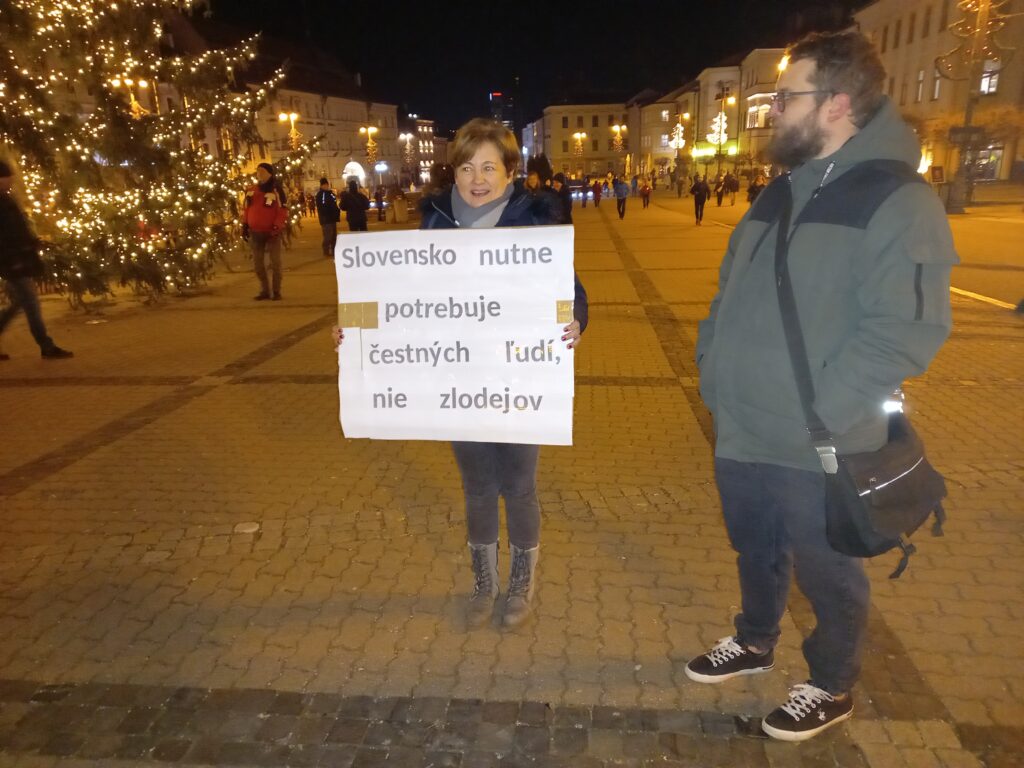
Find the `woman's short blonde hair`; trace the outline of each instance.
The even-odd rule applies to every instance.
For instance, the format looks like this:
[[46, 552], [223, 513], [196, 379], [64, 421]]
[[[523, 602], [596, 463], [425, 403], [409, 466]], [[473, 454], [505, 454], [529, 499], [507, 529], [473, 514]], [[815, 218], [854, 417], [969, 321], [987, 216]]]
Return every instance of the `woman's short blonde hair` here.
[[449, 158], [452, 166], [456, 168], [470, 160], [481, 146], [488, 142], [494, 145], [502, 159], [507, 175], [515, 174], [518, 169], [520, 161], [520, 151], [514, 133], [499, 122], [486, 118], [474, 118], [459, 128], [449, 151]]

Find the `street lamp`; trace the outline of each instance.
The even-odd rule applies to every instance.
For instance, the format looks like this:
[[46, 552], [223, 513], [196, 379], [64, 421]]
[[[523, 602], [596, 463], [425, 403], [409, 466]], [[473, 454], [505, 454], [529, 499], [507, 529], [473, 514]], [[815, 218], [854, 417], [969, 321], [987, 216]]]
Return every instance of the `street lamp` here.
[[583, 140], [587, 138], [587, 134], [584, 132], [577, 132], [572, 135], [575, 140], [574, 153], [577, 157], [582, 157], [584, 148], [583, 147]]
[[627, 127], [624, 123], [621, 125], [617, 124], [610, 127], [615, 135], [613, 139], [613, 150], [617, 153], [621, 153], [623, 150], [624, 143], [623, 145], [622, 133], [626, 131]]
[[288, 113], [280, 112], [278, 118], [280, 123], [289, 122], [290, 126], [289, 139], [293, 150], [297, 150], [299, 146], [302, 135], [296, 128], [296, 122], [299, 118], [299, 114], [294, 112]]
[[412, 146], [411, 142], [414, 137], [413, 133], [400, 133], [398, 139], [405, 142], [404, 158], [406, 167], [407, 165], [411, 175], [414, 158]]
[[377, 157], [377, 145], [372, 136], [378, 132], [378, 128], [374, 126], [364, 126], [359, 128], [359, 134], [367, 136], [366, 145], [366, 155], [368, 164], [375, 164]]
[[688, 122], [690, 118], [690, 112], [685, 112], [677, 114], [677, 122], [672, 131], [669, 146], [676, 150], [676, 174], [682, 173], [683, 163], [683, 148], [686, 142], [684, 121]]
[[150, 113], [150, 111], [143, 107], [136, 97], [134, 89], [137, 86], [140, 90], [144, 90], [148, 88], [149, 84], [144, 78], [137, 81], [132, 78], [114, 78], [109, 83], [115, 88], [125, 87], [128, 93], [130, 100], [130, 112], [133, 118], [137, 120]]
[[726, 94], [725, 88], [727, 83], [719, 80], [718, 85], [719, 89], [720, 113], [712, 120], [711, 131], [706, 137], [709, 143], [717, 144], [717, 174], [721, 173], [722, 149], [728, 138], [727, 129], [728, 125], [725, 111], [726, 105], [735, 105], [737, 100], [734, 96]]
[[388, 171], [388, 165], [384, 160], [375, 164], [374, 169], [378, 175], [378, 186], [382, 186], [382, 174]]

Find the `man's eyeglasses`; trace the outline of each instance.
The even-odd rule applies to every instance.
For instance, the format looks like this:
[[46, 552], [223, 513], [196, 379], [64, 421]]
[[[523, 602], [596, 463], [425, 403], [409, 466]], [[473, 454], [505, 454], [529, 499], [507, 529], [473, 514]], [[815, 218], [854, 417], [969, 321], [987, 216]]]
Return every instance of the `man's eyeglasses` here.
[[825, 93], [831, 96], [835, 95], [836, 91], [819, 89], [817, 90], [793, 91], [779, 91], [772, 96], [771, 103], [777, 112], [781, 114], [785, 111], [787, 100], [799, 96]]

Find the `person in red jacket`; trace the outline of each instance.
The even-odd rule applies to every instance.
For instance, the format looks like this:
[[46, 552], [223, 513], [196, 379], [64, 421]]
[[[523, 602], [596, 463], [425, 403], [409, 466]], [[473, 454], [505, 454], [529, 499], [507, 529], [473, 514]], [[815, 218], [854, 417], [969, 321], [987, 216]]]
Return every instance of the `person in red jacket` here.
[[[256, 275], [260, 282], [261, 290], [254, 300], [281, 300], [281, 241], [287, 218], [286, 197], [283, 189], [275, 174], [274, 167], [269, 163], [260, 163], [256, 171], [258, 183], [247, 191], [245, 199], [243, 231], [243, 238], [250, 242]], [[269, 256], [270, 269], [273, 273], [272, 283], [268, 281], [268, 272], [265, 262], [265, 256]]]

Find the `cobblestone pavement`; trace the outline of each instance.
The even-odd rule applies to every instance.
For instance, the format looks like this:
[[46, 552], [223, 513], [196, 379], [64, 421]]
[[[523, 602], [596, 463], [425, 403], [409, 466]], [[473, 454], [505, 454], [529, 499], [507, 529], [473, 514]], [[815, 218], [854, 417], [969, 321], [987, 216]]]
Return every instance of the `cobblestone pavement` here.
[[743, 209], [708, 209], [704, 227], [693, 227], [686, 200], [658, 196], [647, 211], [632, 200], [622, 223], [611, 205], [577, 211], [577, 266], [592, 300], [592, 324], [578, 353], [575, 447], [542, 450], [543, 553], [535, 621], [515, 633], [489, 627], [468, 633], [459, 618], [469, 582], [457, 471], [447, 446], [442, 443], [345, 441], [337, 423], [336, 361], [327, 338], [335, 301], [332, 263], [317, 256], [313, 232], [287, 254], [283, 302], [254, 304], [252, 276], [226, 274], [197, 296], [110, 312], [99, 319], [51, 314], [54, 337], [77, 353], [73, 361], [40, 362], [21, 320], [4, 335], [12, 359], [0, 368], [0, 766], [118, 766], [159, 764], [382, 766], [696, 766], [1005, 767], [1024, 764], [1024, 601], [1024, 531], [1019, 503], [1024, 494], [1024, 319], [979, 302], [955, 299], [956, 330], [929, 373], [907, 387], [913, 415], [950, 487], [946, 537], [924, 537], [905, 577], [889, 582], [890, 556], [868, 563], [874, 589], [870, 648], [852, 722], [799, 747], [758, 738], [758, 720], [807, 675], [799, 647], [813, 620], [802, 596], [793, 594], [774, 673], [706, 687], [684, 677], [685, 660], [729, 632], [737, 598], [736, 577], [712, 482], [709, 421], [697, 397], [693, 353], [696, 321], [705, 314], [729, 229]]

